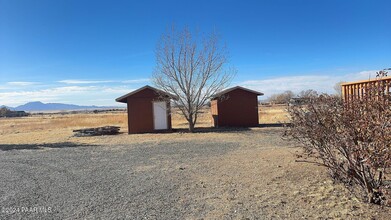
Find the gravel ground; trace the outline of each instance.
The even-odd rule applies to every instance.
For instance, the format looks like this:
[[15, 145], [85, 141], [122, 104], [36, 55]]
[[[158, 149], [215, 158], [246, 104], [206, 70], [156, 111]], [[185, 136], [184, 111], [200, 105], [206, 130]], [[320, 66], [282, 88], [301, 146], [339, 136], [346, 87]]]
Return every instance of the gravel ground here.
[[250, 130], [188, 134], [177, 133], [169, 134], [122, 135], [83, 138], [57, 137], [64, 142], [43, 144], [40, 138], [29, 144], [19, 144], [12, 142], [10, 135], [7, 144], [0, 143], [0, 219], [241, 219], [386, 219], [391, 213], [391, 209], [375, 207], [362, 203], [351, 195], [341, 186], [332, 184], [323, 168], [306, 163], [295, 163], [295, 154], [300, 150], [292, 144], [281, 139], [282, 130], [274, 128], [259, 128]]
[[[41, 218], [71, 219], [80, 218], [94, 219], [98, 217], [105, 219], [121, 218], [138, 219], [181, 219], [190, 214], [196, 209], [200, 210], [199, 214], [200, 218], [209, 208], [197, 207], [190, 201], [180, 201], [185, 195], [180, 191], [183, 187], [190, 183], [188, 167], [193, 165], [199, 169], [204, 169], [200, 162], [210, 157], [223, 155], [239, 147], [233, 143], [218, 143], [197, 141], [179, 142], [171, 141], [160, 145], [152, 144], [136, 144], [112, 147], [77, 145], [69, 143], [61, 143], [53, 145], [0, 145], [0, 171], [2, 175], [0, 182], [0, 200], [1, 208], [0, 219], [11, 218], [22, 219], [28, 217], [32, 219]], [[38, 214], [25, 208], [38, 207]]]

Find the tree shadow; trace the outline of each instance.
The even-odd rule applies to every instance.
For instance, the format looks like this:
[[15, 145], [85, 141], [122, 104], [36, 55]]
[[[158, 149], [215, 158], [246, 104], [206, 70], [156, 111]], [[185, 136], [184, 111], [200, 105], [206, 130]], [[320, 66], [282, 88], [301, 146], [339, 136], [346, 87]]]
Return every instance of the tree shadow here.
[[95, 146], [90, 144], [85, 144], [69, 142], [60, 142], [58, 143], [54, 143], [34, 144], [0, 144], [0, 150], [4, 151], [15, 150], [41, 150], [45, 148], [69, 148], [82, 147]]
[[[218, 133], [231, 132], [246, 131], [250, 131], [251, 129], [251, 127], [222, 127], [218, 128], [212, 127], [198, 127], [193, 131], [196, 133]], [[175, 132], [187, 133], [190, 131], [186, 128], [173, 128], [172, 131]]]
[[[290, 126], [290, 123], [265, 123], [261, 124], [257, 125], [259, 126], [247, 127], [218, 127], [220, 128], [212, 127], [196, 127], [195, 129], [195, 133], [211, 133], [215, 132], [218, 133], [231, 132], [250, 131], [252, 127], [253, 128], [258, 128], [256, 127], [263, 128], [274, 128], [285, 127]], [[187, 133], [190, 131], [186, 128], [173, 128], [172, 131], [174, 132], [178, 132]]]

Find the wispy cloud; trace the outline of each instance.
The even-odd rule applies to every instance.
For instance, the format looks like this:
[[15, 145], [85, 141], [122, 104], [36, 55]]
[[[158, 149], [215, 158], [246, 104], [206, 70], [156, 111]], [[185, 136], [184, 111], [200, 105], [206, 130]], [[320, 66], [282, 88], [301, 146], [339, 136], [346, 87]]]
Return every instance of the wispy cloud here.
[[[115, 97], [116, 98], [135, 89], [132, 88], [122, 87], [88, 86], [66, 86], [62, 87], [57, 87], [45, 89], [29, 91], [20, 91], [4, 92], [0, 92], [0, 105], [15, 106], [31, 101], [54, 102], [66, 103], [84, 105], [118, 105], [120, 104], [115, 102]], [[98, 99], [103, 101], [97, 102], [93, 101]]]
[[76, 95], [81, 93], [87, 91], [94, 89], [93, 87], [86, 87], [71, 86], [67, 87], [60, 87], [47, 89], [28, 91], [18, 91], [6, 92], [0, 93], [0, 103], [5, 103], [9, 105], [20, 104], [30, 101], [54, 101], [58, 100], [63, 96], [72, 95]]
[[108, 80], [78, 80], [68, 79], [70, 80], [66, 80], [56, 81], [60, 83], [71, 84], [92, 84], [109, 83], [114, 82], [116, 81]]
[[[139, 87], [141, 83], [149, 82], [149, 79], [137, 79], [121, 81], [97, 80], [62, 80], [65, 84], [61, 86], [57, 84], [47, 84], [39, 83], [45, 87], [38, 86], [24, 87], [13, 86], [7, 82], [2, 88], [0, 85], [0, 105], [15, 106], [31, 101], [55, 102], [85, 105], [121, 105], [115, 102], [115, 99]], [[360, 72], [337, 75], [320, 75], [316, 74], [310, 75], [301, 75], [285, 77], [279, 77], [267, 79], [249, 80], [237, 83], [236, 84], [265, 93], [264, 99], [273, 94], [283, 92], [287, 90], [291, 90], [297, 93], [303, 90], [312, 89], [322, 92], [334, 93], [333, 87], [336, 83], [342, 81], [351, 81], [374, 78], [376, 71], [364, 71]], [[109, 82], [106, 84], [101, 84], [105, 82]]]
[[17, 86], [27, 86], [40, 84], [38, 82], [34, 82], [22, 81], [15, 81], [11, 82], [7, 82], [8, 85]]
[[150, 82], [150, 79], [146, 78], [141, 78], [143, 79], [139, 79], [127, 80], [121, 81], [122, 83], [127, 84], [131, 84], [142, 83], [146, 83]]
[[150, 82], [150, 79], [146, 78], [142, 78], [140, 79], [122, 80], [123, 81], [115, 80], [83, 80], [69, 79], [57, 81], [58, 83], [71, 84], [94, 84], [113, 83], [117, 83], [130, 84], [145, 83]]
[[334, 93], [334, 85], [339, 82], [344, 81], [352, 81], [365, 79], [374, 78], [376, 71], [365, 71], [340, 75], [303, 75], [284, 77], [280, 77], [268, 79], [258, 80], [250, 80], [238, 83], [239, 85], [247, 87], [264, 93], [266, 98], [273, 94], [280, 93], [285, 91], [290, 90], [296, 93], [305, 90], [312, 89], [321, 92]]
[[[149, 79], [145, 78], [139, 78], [141, 79], [119, 80], [90, 80], [68, 79], [61, 80], [54, 83], [39, 83], [40, 87], [30, 85], [38, 84], [34, 82], [9, 82], [3, 85], [0, 85], [0, 105], [16, 106], [31, 101], [54, 102], [88, 105], [121, 105], [115, 102], [115, 98], [132, 91], [139, 86], [138, 84], [149, 82]], [[29, 84], [31, 87], [27, 87]]]

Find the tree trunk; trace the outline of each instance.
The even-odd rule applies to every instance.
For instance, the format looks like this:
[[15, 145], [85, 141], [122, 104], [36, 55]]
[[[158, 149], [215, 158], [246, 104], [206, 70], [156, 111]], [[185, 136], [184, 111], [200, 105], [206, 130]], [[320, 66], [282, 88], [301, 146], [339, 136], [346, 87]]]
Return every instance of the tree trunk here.
[[189, 132], [193, 133], [194, 131], [195, 124], [193, 120], [193, 115], [189, 115], [188, 122], [189, 128]]
[[194, 131], [194, 127], [195, 127], [193, 122], [189, 122], [189, 130], [192, 134]]

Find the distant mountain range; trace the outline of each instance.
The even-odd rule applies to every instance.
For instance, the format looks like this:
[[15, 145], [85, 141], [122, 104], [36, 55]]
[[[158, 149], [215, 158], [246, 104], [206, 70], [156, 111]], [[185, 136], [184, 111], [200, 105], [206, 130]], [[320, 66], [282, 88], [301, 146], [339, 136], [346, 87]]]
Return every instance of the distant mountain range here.
[[53, 111], [72, 110], [85, 110], [102, 109], [121, 108], [123, 107], [113, 106], [83, 106], [70, 104], [56, 103], [44, 103], [37, 101], [35, 102], [30, 102], [13, 108], [13, 107], [4, 106], [4, 105], [0, 106], [1, 107], [5, 107], [11, 110], [16, 111]]

